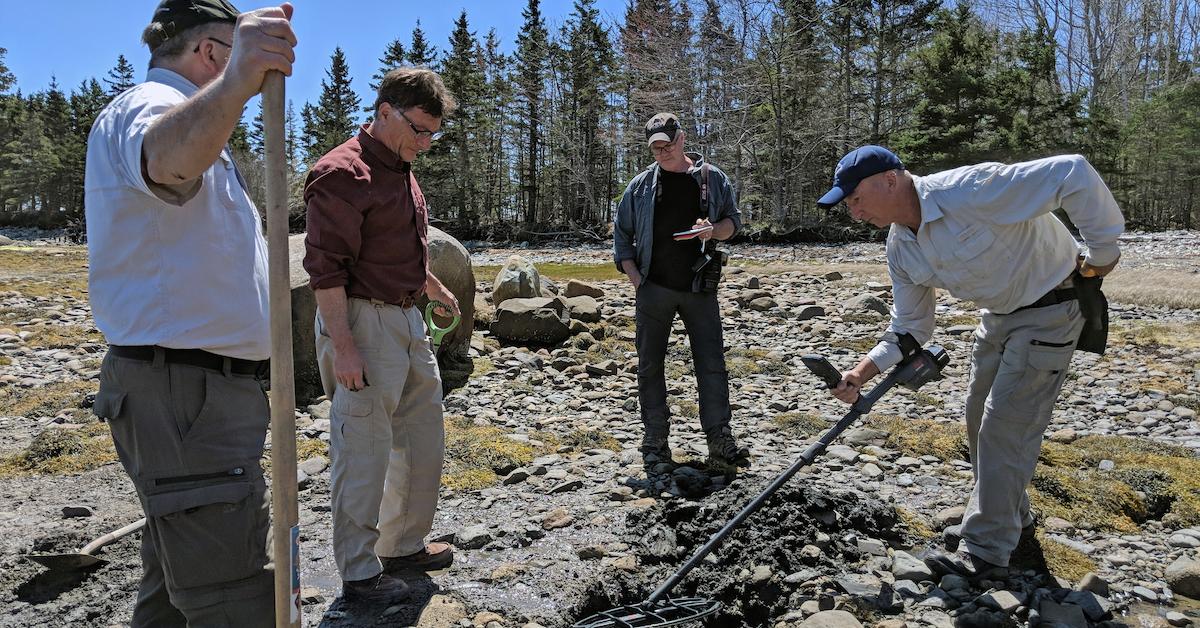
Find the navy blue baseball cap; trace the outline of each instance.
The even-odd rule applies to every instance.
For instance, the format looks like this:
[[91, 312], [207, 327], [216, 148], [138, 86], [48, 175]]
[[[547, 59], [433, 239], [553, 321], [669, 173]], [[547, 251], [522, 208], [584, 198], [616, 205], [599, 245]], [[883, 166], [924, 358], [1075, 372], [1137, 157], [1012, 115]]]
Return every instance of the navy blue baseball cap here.
[[895, 154], [883, 147], [874, 145], [867, 145], [858, 148], [845, 155], [837, 164], [834, 175], [833, 187], [817, 201], [817, 205], [823, 208], [829, 208], [835, 206], [854, 191], [857, 186], [863, 179], [888, 170], [904, 169], [904, 165]]

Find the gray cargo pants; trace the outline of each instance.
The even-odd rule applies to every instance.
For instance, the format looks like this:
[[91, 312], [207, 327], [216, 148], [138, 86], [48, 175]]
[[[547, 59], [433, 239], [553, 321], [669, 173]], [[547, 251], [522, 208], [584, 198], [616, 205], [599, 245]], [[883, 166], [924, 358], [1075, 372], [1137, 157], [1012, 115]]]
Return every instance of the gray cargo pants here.
[[269, 421], [269, 409], [263, 388], [253, 376], [232, 374], [186, 365], [128, 359], [109, 354], [104, 359], [94, 413], [109, 423], [117, 453], [135, 487], [147, 519], [140, 548], [144, 569], [131, 626], [249, 627], [274, 625], [273, 576], [266, 552], [269, 498], [259, 462]]
[[1083, 322], [1077, 301], [1073, 300], [1056, 305], [1022, 310], [1006, 315], [984, 313], [975, 334], [969, 388], [965, 409], [968, 440], [975, 482], [964, 516], [961, 545], [972, 554], [992, 564], [1007, 566], [1020, 537], [1022, 527], [1033, 522], [1026, 488], [1033, 476], [1043, 437], [1065, 378]]

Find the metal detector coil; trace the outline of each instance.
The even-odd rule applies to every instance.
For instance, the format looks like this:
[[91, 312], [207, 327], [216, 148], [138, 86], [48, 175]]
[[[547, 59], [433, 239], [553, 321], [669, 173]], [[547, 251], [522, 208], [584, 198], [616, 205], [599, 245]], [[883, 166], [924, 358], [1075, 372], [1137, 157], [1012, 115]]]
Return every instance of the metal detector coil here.
[[573, 628], [657, 628], [682, 625], [697, 621], [714, 613], [722, 607], [720, 602], [704, 598], [670, 598], [657, 602], [643, 602], [639, 604], [623, 606], [600, 612], [573, 624]]

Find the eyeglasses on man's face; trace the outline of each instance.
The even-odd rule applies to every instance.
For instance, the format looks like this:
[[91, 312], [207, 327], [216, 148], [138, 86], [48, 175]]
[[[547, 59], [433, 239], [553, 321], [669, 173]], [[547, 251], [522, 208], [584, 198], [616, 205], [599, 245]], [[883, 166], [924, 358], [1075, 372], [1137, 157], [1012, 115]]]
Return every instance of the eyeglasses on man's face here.
[[417, 125], [399, 108], [393, 106], [393, 108], [408, 124], [417, 138], [419, 140], [428, 138], [431, 142], [440, 139], [444, 133], [443, 131], [433, 131]]
[[[209, 36], [204, 38], [204, 40], [210, 40], [222, 45], [227, 48], [232, 49], [232, 44], [225, 42], [220, 39], [213, 37]], [[198, 53], [200, 49], [200, 43], [198, 43], [193, 50], [193, 53]]]
[[678, 144], [678, 135], [673, 139], [658, 146], [651, 146], [651, 149], [654, 154], [664, 154], [669, 152]]

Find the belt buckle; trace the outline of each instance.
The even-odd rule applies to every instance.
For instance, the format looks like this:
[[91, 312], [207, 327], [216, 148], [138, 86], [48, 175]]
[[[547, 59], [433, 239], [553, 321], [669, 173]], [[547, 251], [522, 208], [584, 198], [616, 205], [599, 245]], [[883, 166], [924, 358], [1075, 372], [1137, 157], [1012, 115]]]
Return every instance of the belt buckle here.
[[387, 305], [387, 303], [381, 300], [372, 297], [369, 301], [371, 305], [377, 308], [381, 308]]

